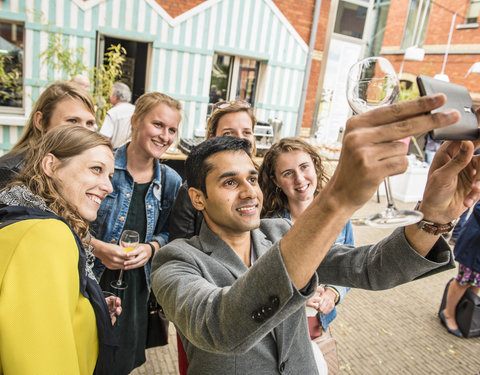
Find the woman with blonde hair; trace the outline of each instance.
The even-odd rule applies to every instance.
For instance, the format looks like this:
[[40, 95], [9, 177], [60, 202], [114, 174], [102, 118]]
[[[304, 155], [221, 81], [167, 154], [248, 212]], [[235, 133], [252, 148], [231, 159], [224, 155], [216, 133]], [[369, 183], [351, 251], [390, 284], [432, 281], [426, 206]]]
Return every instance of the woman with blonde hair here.
[[[111, 282], [118, 279], [120, 270], [124, 270], [123, 279], [128, 286], [122, 291], [123, 311], [115, 328], [115, 332], [119, 342], [119, 351], [113, 371], [116, 375], [127, 374], [146, 361], [145, 354], [147, 334], [147, 302], [150, 290], [150, 260], [156, 251], [168, 242], [168, 223], [173, 202], [181, 183], [181, 177], [171, 168], [160, 164], [158, 160], [174, 141], [181, 118], [182, 107], [179, 101], [161, 93], [151, 92], [143, 95], [136, 100], [134, 113], [131, 119], [132, 129], [131, 141], [119, 147], [115, 153], [115, 172], [112, 180], [113, 190], [101, 204], [97, 219], [92, 226], [92, 244], [95, 249], [94, 253], [97, 258], [94, 271], [103, 290], [118, 293], [111, 286]], [[119, 238], [124, 230], [133, 230], [139, 233], [140, 243], [134, 250], [127, 253], [118, 244]]]
[[113, 173], [113, 156], [110, 142], [100, 135], [82, 127], [65, 125], [56, 128], [46, 134], [32, 151], [21, 172], [7, 188], [0, 192], [0, 242], [2, 246], [2, 256], [0, 260], [0, 278], [2, 285], [0, 296], [0, 374], [109, 374], [113, 364], [115, 344], [112, 327], [115, 318], [121, 311], [118, 298], [112, 297], [107, 300], [108, 306], [88, 264], [89, 223], [95, 219], [101, 202], [112, 189], [110, 178]]
[[95, 130], [95, 111], [93, 101], [89, 93], [77, 84], [72, 82], [59, 82], [51, 85], [42, 92], [35, 104], [28, 121], [20, 138], [8, 153], [0, 157], [0, 188], [5, 187], [22, 168], [25, 160], [26, 153], [33, 148], [39, 142], [46, 132], [58, 126], [66, 124], [83, 126], [91, 130]]

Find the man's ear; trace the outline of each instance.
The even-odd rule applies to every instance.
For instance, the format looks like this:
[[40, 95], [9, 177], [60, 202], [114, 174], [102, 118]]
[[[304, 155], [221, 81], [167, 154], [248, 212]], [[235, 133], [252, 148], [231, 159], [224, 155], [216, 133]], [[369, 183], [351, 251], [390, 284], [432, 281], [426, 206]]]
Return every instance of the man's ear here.
[[190, 187], [188, 190], [188, 193], [193, 206], [199, 211], [202, 211], [205, 207], [205, 197], [202, 191], [198, 189]]
[[33, 123], [36, 128], [41, 132], [43, 132], [42, 122], [43, 116], [42, 112], [38, 111], [34, 113], [33, 119]]
[[48, 177], [53, 178], [57, 163], [57, 159], [53, 154], [49, 153], [42, 159], [41, 165], [44, 172]]

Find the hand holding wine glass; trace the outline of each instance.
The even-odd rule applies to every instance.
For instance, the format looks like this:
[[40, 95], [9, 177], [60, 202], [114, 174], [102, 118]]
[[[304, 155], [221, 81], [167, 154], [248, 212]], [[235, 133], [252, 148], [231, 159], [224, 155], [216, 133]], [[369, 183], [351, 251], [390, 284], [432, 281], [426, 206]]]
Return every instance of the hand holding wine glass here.
[[[139, 236], [138, 232], [131, 230], [125, 230], [122, 234], [119, 243], [120, 246], [124, 248], [123, 251], [127, 253], [133, 250], [139, 243]], [[124, 269], [121, 268], [118, 280], [111, 281], [111, 287], [115, 289], [121, 290], [127, 288], [127, 284], [123, 281]]]
[[[347, 99], [352, 110], [357, 114], [364, 113], [373, 109], [395, 103], [398, 99], [400, 90], [400, 85], [397, 76], [393, 67], [386, 58], [378, 57], [369, 57], [358, 62], [350, 68], [347, 79]], [[391, 191], [389, 177], [387, 176], [384, 181], [387, 203], [387, 209], [366, 219], [366, 224], [371, 226], [388, 228], [413, 224], [422, 220], [423, 216], [421, 212], [414, 210], [398, 210], [395, 205]], [[398, 140], [405, 142], [409, 140], [409, 137], [404, 139]]]

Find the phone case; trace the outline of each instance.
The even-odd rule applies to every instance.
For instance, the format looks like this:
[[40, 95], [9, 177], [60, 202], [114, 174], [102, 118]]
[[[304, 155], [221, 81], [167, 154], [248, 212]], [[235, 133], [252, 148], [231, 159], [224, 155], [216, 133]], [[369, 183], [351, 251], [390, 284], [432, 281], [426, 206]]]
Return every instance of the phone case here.
[[446, 95], [447, 101], [445, 105], [431, 112], [434, 113], [449, 109], [457, 109], [461, 115], [461, 119], [456, 123], [443, 128], [437, 129], [430, 131], [431, 138], [435, 140], [473, 140], [479, 138], [479, 132], [478, 121], [475, 114], [471, 97], [468, 91], [465, 87], [460, 85], [442, 81], [420, 74], [417, 78], [417, 82], [420, 93], [423, 96], [438, 93], [442, 93]]

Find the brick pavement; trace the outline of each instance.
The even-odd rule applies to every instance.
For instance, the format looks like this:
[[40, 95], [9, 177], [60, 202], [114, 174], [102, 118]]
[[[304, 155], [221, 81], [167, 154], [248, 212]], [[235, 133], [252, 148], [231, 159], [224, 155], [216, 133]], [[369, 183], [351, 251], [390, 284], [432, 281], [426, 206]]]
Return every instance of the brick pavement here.
[[[341, 371], [341, 375], [377, 375], [396, 374], [423, 375], [427, 374], [446, 375], [480, 375], [480, 337], [469, 339], [457, 338], [447, 333], [439, 321], [437, 313], [445, 284], [457, 271], [451, 270], [386, 291], [371, 292], [357, 289], [351, 290], [342, 304], [338, 306], [338, 317], [331, 326], [333, 336], [337, 339]], [[177, 375], [176, 343], [174, 327], [170, 324], [170, 345], [147, 350], [147, 362], [131, 374], [137, 375]], [[360, 245], [375, 242], [388, 234], [390, 230], [354, 226], [356, 244]], [[379, 204], [373, 199], [356, 214], [362, 216], [377, 212], [384, 208], [384, 202]], [[396, 202], [399, 208], [411, 208], [415, 205], [411, 203]]]

